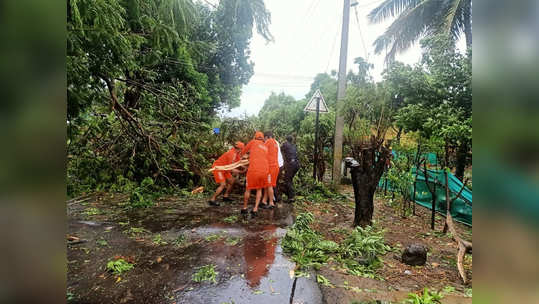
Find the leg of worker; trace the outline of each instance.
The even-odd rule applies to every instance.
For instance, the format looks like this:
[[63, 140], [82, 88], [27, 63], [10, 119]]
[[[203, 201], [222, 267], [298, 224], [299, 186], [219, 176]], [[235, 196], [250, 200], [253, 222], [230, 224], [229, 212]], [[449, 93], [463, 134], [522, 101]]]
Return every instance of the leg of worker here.
[[235, 181], [234, 177], [230, 177], [232, 178], [227, 179], [227, 188], [224, 195], [223, 194], [223, 198], [228, 198], [231, 191], [232, 191]]
[[255, 207], [253, 208], [253, 212], [257, 212], [258, 211], [258, 207], [261, 199], [262, 193], [262, 189], [256, 189], [256, 192]]
[[290, 194], [289, 199], [292, 200], [294, 199], [295, 195], [295, 193], [293, 185], [293, 179], [295, 175], [299, 169], [299, 165], [295, 164], [291, 169], [291, 174], [289, 178]]
[[290, 199], [291, 195], [292, 180], [291, 175], [292, 177], [292, 166], [287, 164], [285, 168], [284, 181], [284, 189], [288, 199]]
[[246, 210], [248, 205], [248, 203], [250, 196], [250, 190], [246, 189], [245, 193], [244, 194], [244, 201], [243, 210]]
[[218, 185], [220, 186], [216, 189], [216, 191], [212, 197], [211, 196], [211, 201], [215, 201], [217, 197], [223, 190], [226, 186], [226, 182], [222, 182]]
[[280, 167], [279, 169], [279, 173], [277, 179], [277, 183], [275, 187], [274, 188], [274, 192], [275, 202], [277, 202], [281, 201], [282, 193], [281, 182], [282, 182], [284, 167]]
[[263, 193], [262, 198], [262, 204], [266, 205], [268, 201], [268, 193], [266, 189], [262, 189]]
[[274, 206], [274, 202], [273, 198], [274, 196], [273, 188], [274, 187], [271, 186], [267, 187], [267, 191], [266, 191], [268, 194], [269, 200], [269, 204], [270, 206]]

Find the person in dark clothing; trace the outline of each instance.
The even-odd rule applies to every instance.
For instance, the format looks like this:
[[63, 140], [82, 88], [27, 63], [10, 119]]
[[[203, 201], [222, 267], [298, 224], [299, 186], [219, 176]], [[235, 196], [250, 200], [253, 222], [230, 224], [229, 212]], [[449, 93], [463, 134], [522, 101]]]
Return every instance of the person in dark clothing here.
[[286, 142], [282, 144], [281, 148], [281, 152], [283, 156], [284, 160], [284, 167], [285, 171], [284, 176], [284, 188], [282, 192], [286, 194], [288, 198], [288, 202], [293, 202], [295, 195], [293, 185], [293, 179], [300, 167], [299, 161], [297, 155], [297, 149], [293, 143], [293, 138], [290, 134], [286, 138]]

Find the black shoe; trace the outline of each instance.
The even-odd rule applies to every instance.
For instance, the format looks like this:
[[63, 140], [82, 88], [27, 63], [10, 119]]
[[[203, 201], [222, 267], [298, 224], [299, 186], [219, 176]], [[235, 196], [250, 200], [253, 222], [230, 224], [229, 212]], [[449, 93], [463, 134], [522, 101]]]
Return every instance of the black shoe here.
[[267, 204], [260, 204], [260, 206], [259, 207], [263, 209], [269, 209], [272, 207], [270, 206], [266, 203]]
[[258, 211], [254, 211], [252, 209], [250, 213], [252, 217], [256, 217], [258, 215]]
[[232, 202], [235, 200], [228, 198], [230, 197], [223, 197], [222, 200], [224, 202]]
[[214, 206], [220, 206], [220, 204], [218, 202], [209, 200], [209, 202], [208, 200], [209, 205]]
[[240, 213], [243, 214], [247, 214], [248, 213], [248, 209], [241, 209]]
[[273, 209], [277, 206], [273, 205], [270, 205], [269, 204], [268, 209]]

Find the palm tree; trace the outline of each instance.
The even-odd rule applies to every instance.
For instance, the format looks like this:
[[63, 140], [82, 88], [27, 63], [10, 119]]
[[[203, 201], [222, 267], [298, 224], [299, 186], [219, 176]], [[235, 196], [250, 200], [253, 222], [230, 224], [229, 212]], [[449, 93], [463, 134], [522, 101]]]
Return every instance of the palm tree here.
[[269, 30], [269, 26], [271, 22], [271, 14], [266, 8], [264, 0], [220, 0], [219, 5], [228, 20], [228, 25], [235, 31], [240, 32], [244, 30], [251, 31], [254, 25], [258, 34], [262, 36], [267, 42], [273, 41], [273, 37]]
[[471, 18], [472, 6], [471, 0], [386, 0], [368, 14], [368, 18], [371, 23], [379, 23], [393, 17], [397, 17], [384, 33], [375, 40], [374, 44], [376, 53], [380, 53], [385, 50], [387, 52], [386, 57], [386, 61], [393, 61], [396, 54], [407, 49], [415, 42], [421, 38], [428, 35], [445, 34], [451, 36], [455, 42], [459, 39], [461, 34], [465, 34], [467, 48], [470, 48], [472, 44], [472, 22]]

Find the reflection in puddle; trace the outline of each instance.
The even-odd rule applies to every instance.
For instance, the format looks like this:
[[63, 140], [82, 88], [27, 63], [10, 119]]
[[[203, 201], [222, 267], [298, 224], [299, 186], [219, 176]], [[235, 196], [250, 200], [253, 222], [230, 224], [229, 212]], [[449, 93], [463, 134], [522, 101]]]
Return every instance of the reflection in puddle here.
[[248, 285], [253, 288], [257, 287], [260, 283], [261, 278], [266, 275], [275, 258], [275, 251], [278, 239], [274, 233], [277, 227], [274, 225], [263, 226], [262, 230], [266, 233], [262, 235], [250, 234], [244, 241], [243, 251], [246, 264], [247, 267], [245, 276], [248, 282]]

